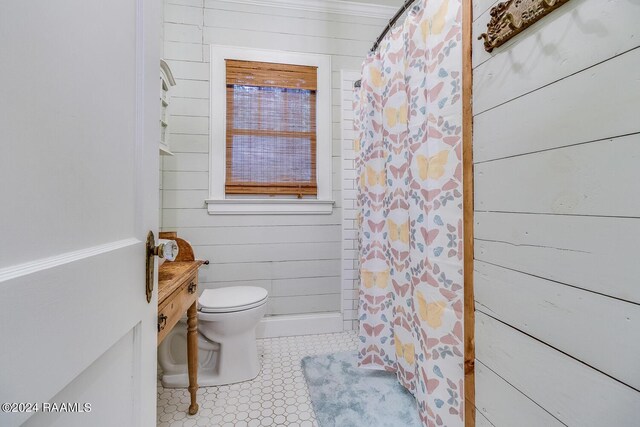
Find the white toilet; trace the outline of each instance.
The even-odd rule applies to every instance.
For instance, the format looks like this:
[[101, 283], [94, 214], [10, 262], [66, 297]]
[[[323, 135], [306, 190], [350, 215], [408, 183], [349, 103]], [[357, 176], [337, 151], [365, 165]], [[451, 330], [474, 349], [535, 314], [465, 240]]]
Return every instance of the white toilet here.
[[[259, 374], [261, 367], [257, 351], [255, 331], [257, 325], [265, 313], [268, 293], [264, 288], [243, 286], [204, 290], [198, 301], [198, 336], [199, 358], [198, 383], [200, 387], [223, 385], [251, 380]], [[176, 388], [188, 387], [186, 344], [186, 320], [182, 319], [165, 338], [158, 349], [158, 360], [163, 372], [162, 380], [163, 387]]]

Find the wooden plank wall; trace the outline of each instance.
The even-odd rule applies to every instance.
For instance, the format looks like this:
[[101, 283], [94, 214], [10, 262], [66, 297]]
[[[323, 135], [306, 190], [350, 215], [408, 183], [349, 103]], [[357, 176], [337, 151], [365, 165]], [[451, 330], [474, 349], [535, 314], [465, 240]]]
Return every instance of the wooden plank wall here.
[[572, 0], [489, 55], [476, 38], [485, 30], [494, 1], [482, 0], [473, 3], [473, 74], [475, 214], [475, 266], [474, 270], [476, 315], [476, 423], [480, 426], [640, 426], [640, 242], [640, 24], [640, 2], [624, 0]]
[[[212, 264], [202, 269], [200, 279], [203, 288], [239, 285], [252, 285], [267, 288], [271, 295], [268, 313], [274, 315], [340, 311], [342, 296], [340, 277], [342, 268], [341, 159], [341, 69], [358, 69], [372, 42], [387, 22], [383, 19], [267, 7], [213, 0], [164, 0], [164, 56], [176, 77], [177, 85], [173, 90], [170, 111], [172, 157], [163, 157], [163, 230], [174, 230], [193, 244], [198, 257], [209, 259]], [[203, 201], [208, 198], [209, 128], [209, 44], [215, 44], [327, 54], [332, 56], [333, 154], [333, 186], [336, 205], [332, 215], [209, 216]]]

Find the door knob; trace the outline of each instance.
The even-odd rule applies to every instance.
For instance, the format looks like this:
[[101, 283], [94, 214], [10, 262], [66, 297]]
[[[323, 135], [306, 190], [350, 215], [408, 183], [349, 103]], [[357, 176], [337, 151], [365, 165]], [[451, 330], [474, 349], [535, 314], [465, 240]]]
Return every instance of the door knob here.
[[154, 249], [154, 255], [167, 260], [168, 261], [175, 261], [178, 254], [179, 250], [178, 244], [173, 240], [169, 240], [159, 239], [159, 243]]
[[145, 285], [147, 302], [149, 303], [152, 297], [154, 282], [154, 257], [156, 256], [167, 259], [169, 261], [175, 261], [179, 251], [177, 243], [172, 240], [161, 240], [160, 244], [156, 246], [155, 237], [153, 231], [148, 232], [146, 244], [146, 283]]

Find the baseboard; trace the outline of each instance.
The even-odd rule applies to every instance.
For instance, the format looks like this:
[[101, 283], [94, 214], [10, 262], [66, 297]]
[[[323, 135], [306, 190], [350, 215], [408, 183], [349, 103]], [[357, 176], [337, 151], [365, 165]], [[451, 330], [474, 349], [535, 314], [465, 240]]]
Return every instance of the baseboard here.
[[292, 315], [272, 316], [264, 318], [257, 326], [256, 333], [257, 338], [268, 338], [290, 336], [329, 333], [342, 332], [344, 328], [342, 314], [338, 312], [333, 312], [329, 313], [324, 313], [297, 315]]

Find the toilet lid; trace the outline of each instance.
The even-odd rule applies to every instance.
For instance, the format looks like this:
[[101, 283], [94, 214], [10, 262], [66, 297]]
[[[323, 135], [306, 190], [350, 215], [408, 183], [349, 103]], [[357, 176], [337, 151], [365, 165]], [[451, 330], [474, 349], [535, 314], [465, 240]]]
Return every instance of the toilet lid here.
[[204, 290], [198, 301], [200, 306], [200, 311], [211, 313], [229, 312], [245, 310], [259, 306], [265, 303], [268, 295], [267, 290], [259, 287], [245, 286], [235, 286], [233, 287], [227, 287], [216, 289], [208, 289]]

